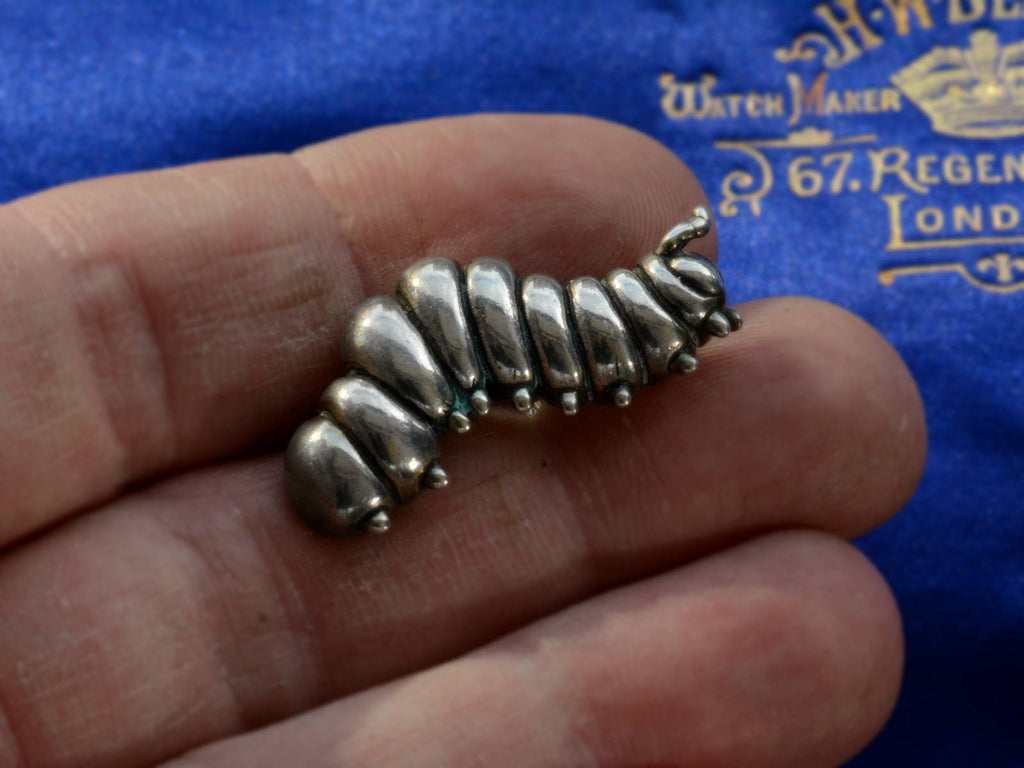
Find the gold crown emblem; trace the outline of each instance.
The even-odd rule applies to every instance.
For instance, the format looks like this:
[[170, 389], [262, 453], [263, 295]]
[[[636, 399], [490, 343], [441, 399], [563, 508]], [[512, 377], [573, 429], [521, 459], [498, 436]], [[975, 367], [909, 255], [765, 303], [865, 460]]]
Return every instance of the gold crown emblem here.
[[956, 136], [975, 138], [994, 138], [1024, 135], [1024, 41], [1000, 48], [996, 34], [989, 30], [979, 30], [970, 35], [970, 48], [936, 47], [893, 76], [892, 80], [901, 91], [929, 116], [936, 132]]

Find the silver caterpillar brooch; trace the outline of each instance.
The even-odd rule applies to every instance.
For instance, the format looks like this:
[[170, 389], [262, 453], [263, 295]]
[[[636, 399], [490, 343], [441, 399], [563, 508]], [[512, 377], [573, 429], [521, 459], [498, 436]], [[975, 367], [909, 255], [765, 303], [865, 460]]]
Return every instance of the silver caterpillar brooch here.
[[563, 286], [550, 277], [535, 274], [520, 280], [504, 261], [483, 259], [463, 268], [448, 259], [428, 259], [406, 269], [394, 297], [371, 298], [356, 310], [342, 342], [347, 372], [324, 391], [318, 416], [298, 427], [285, 454], [285, 488], [296, 511], [316, 531], [330, 535], [389, 530], [391, 509], [427, 488], [444, 488], [449, 478], [439, 462], [438, 436], [449, 430], [462, 434], [470, 429], [469, 413], [487, 414], [493, 397], [508, 398], [518, 411], [531, 413], [543, 398], [573, 415], [587, 402], [609, 402], [628, 407], [636, 390], [672, 372], [689, 373], [697, 368], [696, 349], [711, 336], [723, 337], [741, 327], [741, 315], [727, 306], [723, 278], [714, 263], [681, 249], [710, 230], [710, 213], [699, 207], [693, 216], [670, 230], [653, 252], [643, 257], [633, 270], [615, 269], [602, 280], [582, 276]]

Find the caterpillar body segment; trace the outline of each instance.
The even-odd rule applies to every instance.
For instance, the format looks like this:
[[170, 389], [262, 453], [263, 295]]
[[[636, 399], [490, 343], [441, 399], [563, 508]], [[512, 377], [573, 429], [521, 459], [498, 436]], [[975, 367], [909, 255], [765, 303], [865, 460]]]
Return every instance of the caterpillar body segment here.
[[348, 372], [325, 390], [319, 415], [303, 424], [292, 438], [285, 455], [286, 490], [296, 511], [317, 531], [331, 535], [388, 530], [392, 507], [417, 495], [423, 488], [443, 488], [449, 479], [439, 462], [438, 437], [446, 431], [466, 432], [472, 414], [486, 414], [494, 397], [511, 403], [520, 411], [531, 412], [542, 397], [572, 415], [588, 402], [610, 402], [626, 407], [642, 387], [674, 373], [689, 373], [697, 368], [696, 350], [711, 336], [724, 336], [742, 326], [739, 313], [728, 307], [722, 275], [711, 261], [682, 250], [688, 241], [708, 233], [711, 215], [701, 209], [671, 230], [653, 252], [643, 257], [633, 270], [615, 269], [603, 279], [575, 278], [564, 287], [548, 276], [532, 275], [519, 280], [508, 263], [488, 258], [463, 267], [444, 259], [429, 259], [410, 266], [401, 277], [395, 298], [377, 297], [358, 307], [342, 342]]
[[569, 320], [570, 309], [566, 290], [553, 278], [542, 275], [533, 275], [525, 278], [520, 289], [523, 308], [539, 371], [551, 400], [557, 403], [569, 415], [575, 414], [580, 406], [579, 393], [588, 387], [582, 354], [577, 345], [575, 331]]
[[425, 341], [396, 300], [388, 297], [378, 297], [365, 302], [357, 311], [347, 330], [342, 353], [351, 368], [365, 372], [404, 397], [412, 405], [433, 421], [446, 417], [451, 411], [455, 401], [455, 394], [436, 359]]
[[321, 405], [326, 415], [352, 437], [356, 444], [365, 448], [383, 474], [383, 478], [401, 502], [418, 494], [421, 476], [438, 461], [438, 435], [430, 423], [405, 407], [369, 377], [353, 374], [335, 380], [321, 397]]
[[600, 281], [590, 276], [571, 280], [567, 287], [574, 320], [585, 355], [593, 399], [614, 398], [617, 404], [625, 406], [631, 401], [631, 393], [643, 385], [645, 372], [626, 324]]
[[696, 368], [696, 358], [692, 355], [698, 344], [697, 334], [687, 325], [676, 322], [668, 312], [657, 300], [640, 277], [632, 271], [624, 269], [615, 269], [603, 280], [630, 327], [633, 338], [644, 358], [647, 372], [652, 381], [663, 378], [670, 372], [674, 363], [684, 356], [687, 367], [679, 372], [688, 372]]
[[293, 507], [314, 530], [325, 535], [342, 535], [366, 526], [367, 520], [393, 506], [395, 500], [387, 488], [340, 427], [329, 417], [323, 414], [300, 425], [290, 442], [285, 457], [286, 488]]
[[532, 406], [531, 392], [535, 384], [530, 348], [520, 314], [515, 272], [510, 265], [501, 260], [486, 259], [473, 262], [465, 268], [467, 293], [473, 320], [478, 331], [478, 338], [493, 382], [501, 392], [509, 393], [517, 410], [528, 411]]
[[416, 263], [404, 272], [397, 290], [399, 299], [409, 311], [427, 342], [458, 387], [466, 391], [484, 391], [484, 374], [475, 347], [462, 283], [463, 277], [461, 268], [453, 262], [445, 259], [431, 259]]

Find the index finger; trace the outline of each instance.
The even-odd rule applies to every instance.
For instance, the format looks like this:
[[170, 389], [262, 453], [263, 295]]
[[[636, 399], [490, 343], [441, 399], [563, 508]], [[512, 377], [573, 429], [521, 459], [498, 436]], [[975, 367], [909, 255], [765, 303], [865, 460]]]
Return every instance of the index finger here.
[[[291, 156], [266, 156], [87, 182], [30, 197], [0, 209], [5, 238], [0, 254], [0, 357], [11, 362], [0, 373], [0, 545], [117, 494], [125, 484], [278, 440], [307, 413], [339, 364], [335, 345], [347, 311], [366, 295], [391, 292], [396, 275], [412, 260], [433, 254], [465, 261], [484, 255], [508, 258], [522, 271], [546, 271], [561, 279], [633, 262], [636, 243], [651, 243], [704, 198], [692, 176], [671, 153], [640, 134], [611, 124], [573, 117], [483, 116], [382, 128], [312, 147]], [[714, 255], [713, 235], [698, 247]]]

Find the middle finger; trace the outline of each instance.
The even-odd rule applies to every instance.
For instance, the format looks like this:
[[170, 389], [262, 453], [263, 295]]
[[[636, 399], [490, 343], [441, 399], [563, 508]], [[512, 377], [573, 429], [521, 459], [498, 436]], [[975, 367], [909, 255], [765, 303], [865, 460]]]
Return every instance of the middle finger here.
[[591, 408], [572, 421], [553, 417], [519, 430], [496, 424], [445, 444], [453, 488], [426, 496], [396, 514], [396, 531], [383, 539], [328, 541], [302, 530], [282, 496], [279, 457], [208, 470], [161, 484], [23, 546], [0, 562], [0, 702], [27, 763], [126, 765], [150, 761], [299, 712], [326, 700], [441, 661], [601, 590], [687, 560], [717, 546], [772, 527], [810, 525], [854, 536], [896, 512], [917, 482], [923, 456], [923, 429], [917, 392], [894, 352], [873, 331], [840, 310], [804, 300], [772, 300], [744, 307], [749, 323], [729, 344], [709, 346], [700, 375], [650, 388], [628, 412]]

